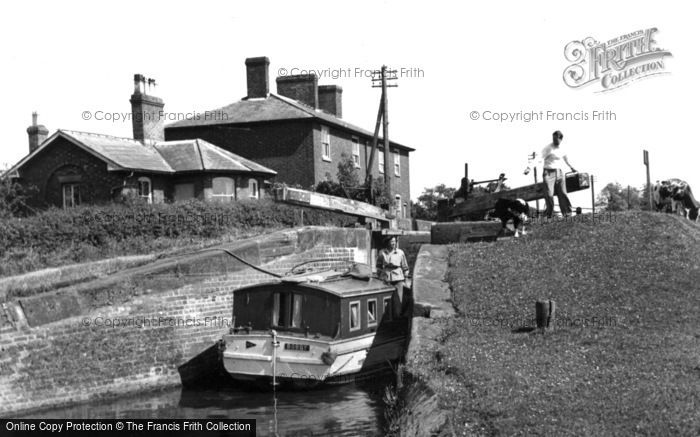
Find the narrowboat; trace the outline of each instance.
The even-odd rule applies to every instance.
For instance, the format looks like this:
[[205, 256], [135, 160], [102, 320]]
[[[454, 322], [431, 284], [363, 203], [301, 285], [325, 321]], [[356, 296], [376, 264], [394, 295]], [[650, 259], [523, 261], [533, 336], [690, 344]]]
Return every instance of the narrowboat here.
[[346, 383], [388, 369], [404, 356], [410, 318], [392, 316], [392, 300], [395, 288], [372, 276], [368, 266], [354, 264], [349, 268], [307, 272], [284, 276], [268, 282], [240, 288], [233, 292], [233, 326], [222, 339], [221, 345], [223, 366], [234, 380], [279, 385], [290, 385], [294, 388]]

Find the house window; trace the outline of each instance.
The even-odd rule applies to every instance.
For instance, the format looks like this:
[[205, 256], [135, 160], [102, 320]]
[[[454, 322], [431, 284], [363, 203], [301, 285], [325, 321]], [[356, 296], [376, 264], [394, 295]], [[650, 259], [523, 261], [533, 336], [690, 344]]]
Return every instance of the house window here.
[[359, 168], [361, 167], [360, 162], [360, 145], [359, 140], [357, 137], [353, 137], [352, 140], [353, 149], [352, 150], [352, 157], [354, 164], [355, 168]]
[[64, 208], [68, 208], [78, 206], [80, 203], [80, 189], [79, 184], [72, 184], [62, 184], [63, 206]]
[[350, 331], [352, 331], [360, 329], [360, 301], [350, 302], [349, 313]]
[[235, 200], [235, 182], [232, 178], [226, 177], [215, 177], [212, 181], [212, 196], [213, 200], [221, 202], [230, 202]]
[[179, 184], [175, 184], [174, 189], [174, 201], [181, 201], [194, 198], [195, 194], [194, 183], [181, 183]]
[[394, 163], [394, 172], [395, 176], [399, 176], [401, 175], [400, 162], [400, 154], [396, 152], [393, 153]]
[[367, 301], [367, 307], [368, 325], [372, 325], [377, 323], [377, 300], [375, 299], [371, 299]]
[[138, 177], [138, 194], [140, 198], [145, 200], [149, 203], [152, 203], [152, 187], [150, 178], [146, 177]]
[[390, 320], [391, 320], [392, 316], [392, 297], [388, 296], [390, 297], [384, 297], [383, 300], [383, 319]]
[[331, 152], [330, 135], [329, 130], [327, 126], [321, 126], [321, 132], [322, 154], [322, 159], [326, 161], [331, 161]]
[[258, 181], [255, 179], [250, 178], [252, 179], [249, 179], [249, 187], [248, 185], [249, 193], [249, 197], [252, 198], [258, 199], [259, 197], [259, 192]]
[[384, 152], [382, 151], [378, 151], [378, 157], [379, 155], [378, 164], [378, 169], [379, 173], [384, 174], [385, 156]]
[[279, 327], [301, 328], [302, 324], [302, 311], [303, 295], [292, 293], [274, 293], [273, 298], [273, 304], [272, 325]]

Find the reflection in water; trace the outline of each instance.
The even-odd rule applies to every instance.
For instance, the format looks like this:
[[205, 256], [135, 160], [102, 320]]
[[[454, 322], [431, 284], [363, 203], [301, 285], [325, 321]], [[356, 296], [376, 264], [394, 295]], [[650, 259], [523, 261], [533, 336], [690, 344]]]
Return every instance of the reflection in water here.
[[385, 386], [392, 381], [390, 377], [372, 379], [366, 382], [306, 391], [288, 391], [274, 392], [246, 391], [233, 387], [192, 390], [177, 388], [159, 392], [153, 392], [102, 403], [95, 403], [38, 412], [28, 417], [41, 418], [209, 418], [256, 418], [258, 436], [350, 436], [358, 435], [369, 436], [382, 435], [382, 396]]

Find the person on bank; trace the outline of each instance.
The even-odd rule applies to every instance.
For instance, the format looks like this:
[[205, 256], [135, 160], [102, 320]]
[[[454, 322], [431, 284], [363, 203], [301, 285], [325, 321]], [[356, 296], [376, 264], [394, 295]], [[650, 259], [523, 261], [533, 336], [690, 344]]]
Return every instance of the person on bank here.
[[[543, 179], [546, 185], [547, 190], [547, 194], [545, 198], [546, 205], [545, 216], [551, 219], [554, 208], [554, 196], [556, 193], [559, 203], [559, 207], [563, 216], [568, 218], [571, 214], [571, 204], [567, 194], [565, 176], [563, 170], [564, 163], [570, 168], [572, 172], [576, 172], [569, 162], [566, 152], [562, 147], [563, 136], [562, 132], [557, 130], [552, 135], [552, 142], [545, 146], [533, 165], [543, 164]], [[529, 165], [523, 173], [528, 174], [531, 169]]]
[[405, 254], [402, 250], [397, 247], [397, 241], [396, 237], [389, 237], [385, 242], [385, 248], [378, 253], [377, 260], [377, 270], [381, 279], [394, 286], [396, 290], [392, 299], [392, 313], [394, 318], [401, 317], [407, 310], [407, 302], [410, 296], [404, 296], [405, 279], [409, 276], [409, 269]]

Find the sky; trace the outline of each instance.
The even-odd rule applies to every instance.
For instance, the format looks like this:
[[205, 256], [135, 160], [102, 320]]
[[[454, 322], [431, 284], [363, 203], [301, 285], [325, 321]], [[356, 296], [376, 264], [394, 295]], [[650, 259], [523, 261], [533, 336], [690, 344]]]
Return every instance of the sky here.
[[[532, 174], [524, 176], [528, 154], [550, 143], [552, 130], [562, 130], [571, 164], [579, 171], [595, 174], [597, 191], [610, 181], [641, 188], [646, 179], [642, 150], [650, 151], [651, 180], [678, 178], [700, 188], [696, 128], [700, 65], [697, 54], [696, 14], [690, 2], [527, 2], [509, 1], [472, 3], [435, 1], [427, 2], [395, 1], [156, 2], [118, 1], [4, 2], [0, 8], [0, 80], [5, 86], [0, 121], [4, 136], [0, 164], [12, 165], [28, 153], [26, 130], [34, 110], [51, 133], [60, 128], [131, 137], [131, 121], [97, 120], [97, 114], [129, 112], [135, 72], [157, 79], [157, 95], [165, 100], [165, 110], [174, 116], [214, 109], [246, 96], [245, 57], [269, 56], [271, 91], [275, 93], [274, 78], [279, 75], [317, 71], [320, 84], [337, 84], [343, 87], [343, 119], [372, 131], [380, 92], [372, 87], [367, 72], [385, 65], [398, 70], [398, 87], [389, 89], [390, 139], [417, 149], [411, 156], [411, 196], [415, 200], [424, 188], [443, 183], [457, 188], [467, 162], [473, 179], [491, 179], [505, 172], [511, 187], [532, 183]], [[599, 83], [572, 89], [564, 83], [563, 72], [571, 63], [563, 53], [568, 43], [590, 37], [603, 42], [647, 28], [658, 28], [653, 37], [656, 46], [672, 53], [663, 58], [663, 74], [647, 77], [613, 91], [601, 92]], [[493, 114], [540, 113], [544, 120], [493, 120]], [[590, 207], [590, 191], [570, 194], [574, 206]], [[554, 118], [587, 116], [587, 120], [546, 119], [549, 110]], [[593, 121], [593, 110], [608, 115]]]

